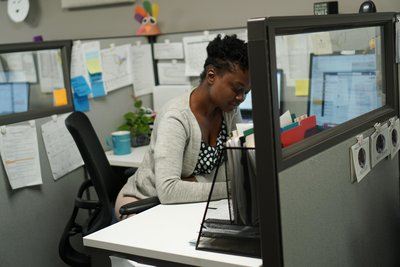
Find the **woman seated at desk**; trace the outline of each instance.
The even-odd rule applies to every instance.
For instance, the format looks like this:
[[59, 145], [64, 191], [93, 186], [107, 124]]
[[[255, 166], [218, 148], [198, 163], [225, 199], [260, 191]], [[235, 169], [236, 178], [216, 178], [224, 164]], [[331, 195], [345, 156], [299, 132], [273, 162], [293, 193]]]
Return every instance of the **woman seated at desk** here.
[[[157, 195], [162, 204], [207, 201], [217, 165], [217, 160], [223, 149], [229, 133], [236, 128], [236, 123], [241, 121], [240, 111], [238, 107], [244, 100], [250, 89], [250, 83], [247, 50], [247, 44], [235, 35], [222, 37], [218, 35], [207, 47], [207, 58], [204, 65], [204, 69], [200, 76], [200, 84], [189, 93], [169, 101], [163, 108], [156, 118], [151, 138], [150, 147], [145, 156], [141, 165], [133, 176], [129, 178], [117, 197], [115, 208], [117, 218], [120, 218], [119, 209], [122, 205], [141, 199]], [[217, 182], [213, 190], [213, 195], [221, 198], [226, 197], [226, 182]]]

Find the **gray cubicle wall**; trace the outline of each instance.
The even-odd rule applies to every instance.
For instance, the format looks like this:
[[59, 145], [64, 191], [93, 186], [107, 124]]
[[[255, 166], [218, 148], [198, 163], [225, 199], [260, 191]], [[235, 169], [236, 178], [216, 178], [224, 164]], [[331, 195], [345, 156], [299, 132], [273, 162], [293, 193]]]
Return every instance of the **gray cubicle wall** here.
[[[279, 180], [284, 266], [293, 267], [364, 266], [400, 266], [400, 256], [398, 252], [400, 241], [399, 171], [399, 157], [385, 159], [373, 168], [369, 174], [359, 183], [350, 183], [350, 147], [356, 143], [356, 138], [352, 138], [285, 170], [279, 174]], [[364, 137], [371, 134], [372, 130], [364, 133]]]
[[[52, 176], [41, 134], [41, 125], [51, 118], [41, 118], [36, 121], [43, 184], [41, 185], [12, 190], [9, 184], [2, 163], [0, 169], [0, 209], [2, 216], [0, 220], [0, 238], [1, 242], [0, 257], [0, 266], [41, 266], [46, 267], [65, 266], [58, 255], [58, 242], [67, 221], [71, 215], [75, 197], [79, 187], [85, 176], [83, 168], [78, 168], [55, 182]], [[90, 110], [87, 114], [91, 121], [105, 149], [105, 137], [123, 123], [123, 114], [133, 109], [133, 87], [129, 86], [111, 92], [105, 97], [90, 99]], [[116, 45], [129, 44], [135, 44], [139, 39], [143, 44], [148, 42], [146, 37], [132, 37], [128, 37], [92, 39], [100, 41], [101, 48], [109, 47], [112, 43]], [[150, 94], [143, 97], [144, 102], [150, 105], [152, 101]], [[81, 211], [80, 220], [84, 219], [87, 215]], [[81, 40], [85, 43], [90, 40]]]

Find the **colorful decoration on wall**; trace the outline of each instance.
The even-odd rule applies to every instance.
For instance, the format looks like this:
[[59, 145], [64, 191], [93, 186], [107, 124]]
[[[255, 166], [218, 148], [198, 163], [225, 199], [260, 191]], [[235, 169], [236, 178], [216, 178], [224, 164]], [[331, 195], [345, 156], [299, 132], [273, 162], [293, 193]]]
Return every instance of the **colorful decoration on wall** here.
[[157, 19], [159, 12], [159, 5], [156, 3], [151, 3], [148, 1], [144, 1], [142, 6], [140, 5], [136, 6], [135, 9], [135, 13], [134, 17], [141, 25], [137, 31], [136, 32], [137, 35], [146, 35], [144, 36], [153, 35], [157, 35], [161, 33], [159, 27], [157, 23]]

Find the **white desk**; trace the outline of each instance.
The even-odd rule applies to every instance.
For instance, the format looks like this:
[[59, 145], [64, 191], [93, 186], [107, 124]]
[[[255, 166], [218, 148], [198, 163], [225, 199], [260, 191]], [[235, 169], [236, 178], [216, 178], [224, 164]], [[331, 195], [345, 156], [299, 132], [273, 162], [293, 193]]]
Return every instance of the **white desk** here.
[[132, 167], [138, 168], [141, 163], [145, 154], [145, 153], [149, 147], [150, 146], [141, 146], [139, 147], [132, 147], [132, 150], [130, 154], [124, 155], [114, 155], [112, 150], [108, 151], [106, 151], [106, 155], [109, 161], [111, 166]]
[[84, 237], [84, 246], [99, 249], [106, 250], [109, 255], [121, 253], [125, 255], [133, 255], [183, 264], [203, 267], [212, 266], [218, 267], [229, 266], [262, 266], [262, 259], [211, 252], [200, 250], [196, 250], [194, 245], [189, 243], [197, 239], [206, 203], [200, 203], [173, 205], [160, 205], [89, 235]]

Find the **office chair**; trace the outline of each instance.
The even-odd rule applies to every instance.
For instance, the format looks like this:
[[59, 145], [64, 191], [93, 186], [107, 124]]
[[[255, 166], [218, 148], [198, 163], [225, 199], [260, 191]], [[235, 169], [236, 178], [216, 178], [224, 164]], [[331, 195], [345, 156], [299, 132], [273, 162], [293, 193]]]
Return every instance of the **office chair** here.
[[[106, 156], [101, 144], [89, 119], [83, 112], [73, 112], [66, 118], [65, 123], [67, 128], [71, 134], [79, 150], [85, 165], [86, 170], [89, 175], [89, 179], [84, 181], [80, 187], [76, 198], [72, 214], [63, 231], [59, 244], [59, 255], [64, 262], [71, 266], [90, 266], [91, 262], [90, 255], [84, 253], [74, 248], [71, 242], [72, 237], [78, 235], [84, 236], [110, 225], [116, 221], [114, 210], [114, 202], [122, 186], [116, 182], [118, 180]], [[119, 211], [123, 215], [136, 214], [148, 209], [160, 203], [157, 197], [152, 197], [124, 205]], [[89, 217], [81, 224], [77, 222], [77, 216], [80, 209], [89, 210]], [[94, 200], [87, 199], [83, 197], [92, 186], [98, 198]]]

